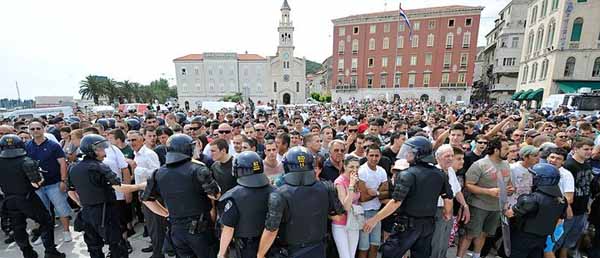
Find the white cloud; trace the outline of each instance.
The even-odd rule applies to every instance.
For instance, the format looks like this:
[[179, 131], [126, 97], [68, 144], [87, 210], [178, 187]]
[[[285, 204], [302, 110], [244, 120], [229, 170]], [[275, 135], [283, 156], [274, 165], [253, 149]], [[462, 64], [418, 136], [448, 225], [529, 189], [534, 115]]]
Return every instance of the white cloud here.
[[[126, 79], [146, 83], [161, 76], [173, 77], [174, 69], [172, 59], [186, 54], [216, 51], [247, 52], [266, 56], [275, 54], [277, 43], [277, 28], [280, 15], [279, 9], [283, 0], [244, 1], [240, 0], [204, 1], [139, 1], [43, 1], [21, 0], [2, 3], [0, 11], [0, 97], [16, 98], [15, 81], [20, 82], [22, 99], [42, 95], [77, 95], [79, 81], [89, 74], [107, 75], [118, 80]], [[355, 14], [383, 11], [385, 0], [330, 0], [326, 1], [308, 0], [288, 0], [292, 10], [291, 17], [295, 26], [296, 55], [320, 62], [331, 54], [332, 19]], [[510, 0], [402, 0], [403, 8], [407, 9], [456, 4], [485, 6], [480, 26], [479, 41], [481, 45], [483, 35], [492, 28], [498, 12]], [[389, 0], [387, 4], [387, 10], [397, 9], [398, 0]]]

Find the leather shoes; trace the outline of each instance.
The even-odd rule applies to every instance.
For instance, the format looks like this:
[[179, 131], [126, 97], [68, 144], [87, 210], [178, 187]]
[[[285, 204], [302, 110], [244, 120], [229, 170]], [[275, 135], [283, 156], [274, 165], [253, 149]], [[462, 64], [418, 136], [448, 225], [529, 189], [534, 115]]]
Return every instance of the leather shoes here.
[[143, 251], [141, 252], [148, 253], [153, 251], [153, 246], [151, 245], [147, 247], [140, 250]]

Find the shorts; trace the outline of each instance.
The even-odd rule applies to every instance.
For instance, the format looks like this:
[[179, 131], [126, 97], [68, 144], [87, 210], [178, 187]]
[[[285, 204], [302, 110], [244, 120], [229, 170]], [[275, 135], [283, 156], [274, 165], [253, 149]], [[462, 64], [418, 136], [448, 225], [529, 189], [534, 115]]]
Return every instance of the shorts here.
[[565, 219], [563, 223], [564, 231], [563, 235], [558, 242], [558, 246], [561, 248], [566, 248], [570, 249], [575, 247], [579, 239], [584, 232], [587, 227], [587, 214], [574, 216], [570, 219]]
[[[358, 250], [363, 251], [368, 251], [371, 246], [381, 246], [381, 222], [378, 222], [373, 228], [371, 232], [367, 233], [361, 230], [359, 237]], [[365, 220], [366, 220], [374, 216], [379, 211], [375, 210], [364, 210]]]
[[556, 245], [559, 239], [560, 239], [564, 232], [563, 222], [561, 222], [561, 223], [557, 225], [553, 233], [553, 237], [551, 236], [547, 236], [546, 244], [544, 250], [545, 253], [554, 252], [557, 248], [554, 247], [559, 245]]
[[481, 235], [481, 233], [485, 233], [489, 236], [495, 235], [497, 229], [500, 223], [501, 215], [501, 211], [490, 211], [484, 210], [470, 205], [470, 215], [471, 215], [469, 223], [465, 225], [466, 232], [468, 236], [473, 237], [477, 237]]
[[68, 203], [67, 198], [67, 193], [60, 190], [60, 182], [55, 184], [43, 186], [37, 190], [36, 189], [36, 194], [39, 196], [47, 210], [50, 211], [50, 202], [54, 207], [56, 216], [61, 217], [66, 217], [72, 215], [72, 210]]

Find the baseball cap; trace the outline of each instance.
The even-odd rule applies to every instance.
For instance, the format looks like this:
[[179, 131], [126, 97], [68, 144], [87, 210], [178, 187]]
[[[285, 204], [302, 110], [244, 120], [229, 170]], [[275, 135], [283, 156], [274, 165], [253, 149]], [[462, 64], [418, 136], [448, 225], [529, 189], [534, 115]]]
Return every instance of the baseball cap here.
[[519, 156], [522, 157], [524, 157], [528, 155], [536, 155], [539, 153], [539, 149], [533, 146], [529, 145], [522, 147], [519, 152]]
[[526, 137], [535, 137], [541, 134], [535, 130], [530, 130], [526, 132]]

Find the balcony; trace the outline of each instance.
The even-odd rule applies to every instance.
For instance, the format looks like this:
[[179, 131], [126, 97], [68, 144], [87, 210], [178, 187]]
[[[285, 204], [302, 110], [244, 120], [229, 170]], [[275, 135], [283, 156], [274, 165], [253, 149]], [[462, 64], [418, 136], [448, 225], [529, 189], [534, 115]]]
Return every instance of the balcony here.
[[358, 54], [358, 50], [352, 50], [352, 54], [354, 55]]
[[338, 51], [339, 56], [340, 55], [343, 55], [344, 53], [343, 49], [342, 51]]
[[571, 49], [579, 49], [580, 47], [580, 43], [578, 42], [570, 42], [568, 46], [570, 50]]
[[446, 89], [450, 90], [455, 89], [466, 89], [467, 87], [466, 83], [440, 83], [440, 89]]
[[446, 49], [452, 49], [453, 46], [451, 45], [446, 45]]
[[337, 85], [335, 89], [337, 93], [338, 92], [356, 92], [358, 89], [357, 85], [356, 85], [341, 84]]
[[461, 47], [465, 48], [469, 48], [470, 46], [470, 44], [463, 44], [463, 46]]
[[446, 69], [450, 69], [450, 66], [452, 65], [448, 64], [443, 64], [443, 68]]
[[503, 91], [515, 91], [516, 89], [516, 85], [500, 84], [493, 84], [489, 86], [489, 90], [490, 92]]

